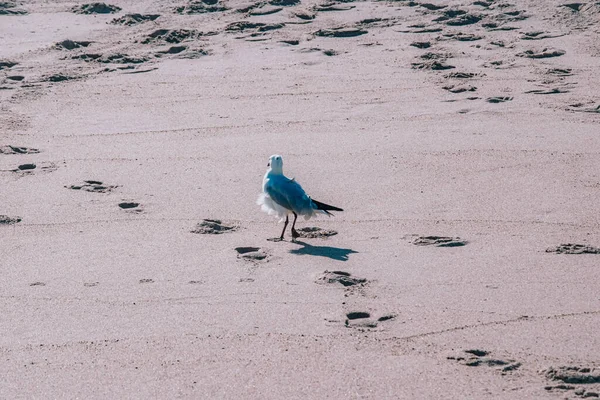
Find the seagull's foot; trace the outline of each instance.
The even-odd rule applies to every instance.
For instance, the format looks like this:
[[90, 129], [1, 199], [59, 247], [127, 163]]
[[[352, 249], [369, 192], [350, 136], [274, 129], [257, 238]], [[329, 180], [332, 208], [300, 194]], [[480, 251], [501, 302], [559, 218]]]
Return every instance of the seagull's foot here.
[[267, 241], [277, 242], [284, 241], [284, 238], [282, 237], [278, 237], [280, 238], [268, 238]]
[[292, 229], [292, 238], [294, 241], [301, 236], [300, 235], [295, 229], [294, 229]]

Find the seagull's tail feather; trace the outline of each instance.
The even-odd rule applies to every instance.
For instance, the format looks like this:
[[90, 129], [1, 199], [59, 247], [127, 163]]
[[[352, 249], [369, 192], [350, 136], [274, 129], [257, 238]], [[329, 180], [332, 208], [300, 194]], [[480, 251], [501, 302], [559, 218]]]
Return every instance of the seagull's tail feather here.
[[333, 206], [317, 201], [313, 199], [312, 198], [313, 203], [317, 206], [317, 210], [323, 211], [323, 212], [328, 215], [330, 216], [334, 215], [329, 212], [330, 211], [343, 211], [343, 209]]

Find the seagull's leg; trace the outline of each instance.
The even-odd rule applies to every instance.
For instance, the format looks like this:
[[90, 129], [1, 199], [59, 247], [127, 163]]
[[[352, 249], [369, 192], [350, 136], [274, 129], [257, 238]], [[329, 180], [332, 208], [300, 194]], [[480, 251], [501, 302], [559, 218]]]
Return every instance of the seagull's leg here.
[[293, 224], [291, 229], [292, 235], [292, 239], [294, 240], [300, 236], [296, 230], [295, 229], [295, 224], [297, 219], [297, 215], [294, 211], [293, 213], [294, 215], [294, 219]]
[[288, 224], [289, 220], [288, 214], [287, 216], [286, 214], [286, 219], [284, 224], [284, 228], [283, 229], [280, 237], [279, 240], [282, 241], [284, 240], [284, 234]]

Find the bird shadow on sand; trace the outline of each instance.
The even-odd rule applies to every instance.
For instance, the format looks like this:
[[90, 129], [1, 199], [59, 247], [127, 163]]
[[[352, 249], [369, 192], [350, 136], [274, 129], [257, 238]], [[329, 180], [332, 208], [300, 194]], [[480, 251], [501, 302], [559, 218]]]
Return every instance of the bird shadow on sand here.
[[326, 257], [337, 260], [342, 261], [347, 261], [349, 255], [358, 252], [351, 249], [340, 248], [327, 246], [316, 246], [300, 241], [293, 242], [302, 246], [296, 249], [290, 250], [290, 254], [303, 255], [308, 255]]

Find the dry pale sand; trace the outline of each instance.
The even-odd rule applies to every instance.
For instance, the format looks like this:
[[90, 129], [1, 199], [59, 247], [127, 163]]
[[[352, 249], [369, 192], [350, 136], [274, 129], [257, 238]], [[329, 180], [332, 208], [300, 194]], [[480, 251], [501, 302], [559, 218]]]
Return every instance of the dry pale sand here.
[[[83, 1], [0, 1], [0, 357], [0, 398], [361, 398], [452, 399], [592, 398], [600, 395], [600, 253], [600, 147], [600, 34], [600, 2], [565, 3], [561, 1], [507, 0], [417, 2], [277, 0], [271, 2], [114, 0], [111, 7], [83, 7]], [[279, 235], [281, 227], [255, 204], [269, 155], [283, 154], [285, 174], [295, 177], [314, 198], [346, 209], [332, 218], [301, 222], [298, 226], [323, 228], [297, 243], [265, 240]]]

